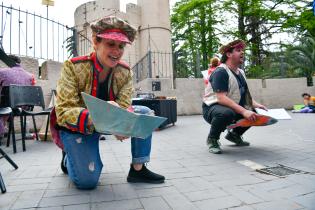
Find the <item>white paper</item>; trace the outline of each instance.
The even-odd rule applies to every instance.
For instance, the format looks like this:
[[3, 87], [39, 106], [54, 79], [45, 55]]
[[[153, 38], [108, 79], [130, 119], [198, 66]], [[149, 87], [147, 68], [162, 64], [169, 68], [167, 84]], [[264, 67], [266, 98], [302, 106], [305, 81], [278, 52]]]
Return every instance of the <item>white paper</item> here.
[[167, 118], [155, 116], [151, 116], [142, 114], [131, 113], [126, 110], [119, 107], [114, 106], [107, 102], [82, 92], [81, 94], [88, 109], [94, 125], [97, 132], [104, 134], [113, 134], [117, 135], [126, 136], [138, 137], [144, 139], [150, 135], [151, 135], [154, 130], [164, 122]]
[[291, 119], [291, 117], [284, 108], [272, 109], [268, 109], [268, 111], [262, 110], [264, 109], [255, 108], [255, 110], [256, 110], [258, 114], [269, 116], [274, 118], [278, 120]]

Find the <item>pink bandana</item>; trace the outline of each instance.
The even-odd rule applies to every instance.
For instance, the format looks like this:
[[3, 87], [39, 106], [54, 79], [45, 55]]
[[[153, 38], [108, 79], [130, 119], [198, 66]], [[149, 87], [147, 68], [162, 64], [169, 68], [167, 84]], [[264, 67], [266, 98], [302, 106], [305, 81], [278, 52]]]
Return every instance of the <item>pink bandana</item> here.
[[114, 40], [119, 41], [126, 43], [131, 44], [131, 42], [128, 38], [126, 34], [122, 30], [118, 29], [110, 29], [106, 30], [99, 34], [97, 34], [97, 38], [98, 37], [106, 39]]

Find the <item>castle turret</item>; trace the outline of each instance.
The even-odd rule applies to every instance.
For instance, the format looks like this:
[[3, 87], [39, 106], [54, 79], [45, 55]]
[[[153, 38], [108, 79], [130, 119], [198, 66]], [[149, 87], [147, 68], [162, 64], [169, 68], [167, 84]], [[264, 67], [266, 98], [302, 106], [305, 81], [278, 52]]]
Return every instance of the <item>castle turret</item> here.
[[141, 56], [145, 55], [149, 51], [153, 52], [151, 57], [152, 61], [152, 77], [172, 77], [172, 63], [171, 34], [170, 17], [169, 0], [138, 0], [137, 3], [141, 10], [141, 24], [139, 28], [140, 52]]
[[77, 46], [79, 55], [87, 54], [92, 51], [91, 36], [91, 31], [90, 24], [96, 20], [110, 15], [114, 15], [125, 20], [138, 29], [137, 37], [134, 43], [130, 46], [126, 47], [124, 55], [122, 59], [126, 61], [132, 68], [142, 58], [146, 56], [145, 62], [141, 65], [146, 67], [141, 77], [142, 80], [145, 77], [153, 77], [172, 78], [172, 71], [171, 38], [169, 0], [138, 0], [137, 4], [128, 3], [126, 7], [126, 13], [120, 12], [120, 0], [96, 0], [80, 5], [76, 10], [74, 15], [75, 19], [75, 26], [78, 35], [77, 38], [78, 43]]

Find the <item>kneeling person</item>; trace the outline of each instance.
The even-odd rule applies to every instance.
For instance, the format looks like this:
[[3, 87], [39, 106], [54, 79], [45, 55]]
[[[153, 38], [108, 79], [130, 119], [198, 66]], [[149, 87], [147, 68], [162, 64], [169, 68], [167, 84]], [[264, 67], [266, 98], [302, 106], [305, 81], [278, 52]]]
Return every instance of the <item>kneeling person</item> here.
[[[57, 86], [57, 98], [55, 108], [60, 137], [64, 147], [63, 156], [61, 165], [64, 172], [69, 174], [69, 178], [73, 181], [77, 188], [84, 189], [91, 189], [96, 187], [100, 176], [103, 165], [99, 153], [99, 142], [100, 134], [94, 131], [94, 126], [81, 96], [82, 91], [103, 100], [110, 101], [110, 103], [126, 109], [131, 106], [131, 99], [133, 91], [133, 84], [132, 73], [128, 66], [119, 60], [123, 57], [125, 44], [130, 44], [134, 41], [136, 30], [126, 22], [116, 17], [107, 17], [98, 21], [91, 25], [92, 31], [92, 40], [94, 52], [87, 56], [78, 57], [65, 61], [61, 72], [61, 76]], [[151, 172], [144, 164], [150, 160], [151, 143], [152, 135], [145, 139], [131, 138], [131, 145], [132, 161], [127, 179], [128, 182], [163, 183], [165, 178], [161, 175]], [[134, 107], [137, 112], [143, 114], [148, 114], [152, 111], [146, 107], [141, 106]], [[122, 141], [128, 138], [123, 136], [116, 136], [117, 139]]]

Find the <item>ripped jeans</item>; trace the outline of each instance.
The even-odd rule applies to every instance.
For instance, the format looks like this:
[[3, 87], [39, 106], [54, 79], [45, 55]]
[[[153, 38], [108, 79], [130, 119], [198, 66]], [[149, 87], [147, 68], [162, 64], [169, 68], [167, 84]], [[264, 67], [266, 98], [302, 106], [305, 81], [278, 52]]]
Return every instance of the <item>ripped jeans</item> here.
[[[100, 133], [94, 133], [90, 135], [85, 135], [78, 133], [73, 133], [62, 130], [60, 130], [60, 136], [62, 141], [64, 145], [64, 150], [66, 153], [66, 165], [68, 172], [69, 177], [71, 181], [75, 184], [77, 188], [82, 189], [92, 189], [96, 187], [102, 170], [103, 164], [100, 157], [99, 150], [99, 141]], [[151, 135], [145, 139], [141, 139], [133, 137], [131, 139], [131, 143], [132, 163], [144, 163], [149, 162], [150, 158], [151, 147], [151, 143], [152, 135]], [[152, 110], [147, 107], [143, 106], [133, 106], [135, 113], [146, 114], [151, 114]]]

